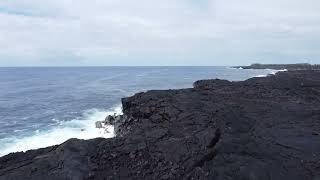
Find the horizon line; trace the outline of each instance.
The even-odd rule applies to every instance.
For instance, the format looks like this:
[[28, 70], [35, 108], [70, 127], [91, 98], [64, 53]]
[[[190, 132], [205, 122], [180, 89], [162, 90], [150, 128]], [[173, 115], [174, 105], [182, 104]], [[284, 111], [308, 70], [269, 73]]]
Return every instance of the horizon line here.
[[[63, 68], [65, 67], [69, 68], [76, 67], [74, 68], [87, 67], [233, 67], [230, 65], [156, 65], [152, 66], [146, 65], [129, 65], [123, 66], [121, 65], [117, 66], [109, 65], [111, 66], [105, 65], [101, 66], [97, 65], [88, 65], [86, 66], [0, 66], [0, 68], [59, 68], [59, 67]], [[236, 65], [235, 65], [233, 66], [238, 66]]]

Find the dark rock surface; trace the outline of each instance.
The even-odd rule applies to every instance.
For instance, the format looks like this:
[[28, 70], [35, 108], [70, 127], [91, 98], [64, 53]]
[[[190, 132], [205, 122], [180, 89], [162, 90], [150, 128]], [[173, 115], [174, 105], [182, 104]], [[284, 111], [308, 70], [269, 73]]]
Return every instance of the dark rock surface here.
[[318, 64], [313, 65], [311, 64], [305, 63], [301, 63], [299, 64], [253, 64], [249, 66], [237, 66], [234, 68], [252, 69], [269, 69], [282, 70], [286, 69], [290, 71], [291, 70], [320, 70], [320, 65]]
[[62, 179], [164, 179], [202, 179], [225, 180], [318, 180], [320, 176], [320, 72], [314, 71], [279, 72], [276, 76], [270, 76], [263, 78], [254, 78], [241, 82], [232, 82], [221, 80], [203, 80], [194, 83], [194, 88], [177, 90], [148, 91], [122, 100], [124, 115], [115, 122], [117, 137], [112, 139], [96, 139], [87, 141], [72, 139], [61, 145], [23, 153], [16, 153], [0, 158], [0, 180], [21, 179], [57, 180]]

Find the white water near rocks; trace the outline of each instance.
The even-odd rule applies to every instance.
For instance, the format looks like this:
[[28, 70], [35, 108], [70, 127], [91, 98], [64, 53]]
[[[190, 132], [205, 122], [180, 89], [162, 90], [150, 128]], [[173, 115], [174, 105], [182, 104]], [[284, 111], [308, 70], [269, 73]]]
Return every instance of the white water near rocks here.
[[286, 69], [280, 70], [266, 69], [266, 70], [270, 72], [268, 74], [264, 74], [255, 76], [256, 77], [267, 77], [269, 75], [274, 75], [278, 72], [285, 72], [288, 70]]
[[190, 88], [195, 81], [202, 79], [226, 79], [232, 81], [244, 80], [259, 75], [270, 74], [269, 70], [249, 70], [237, 69], [226, 67], [93, 67], [31, 68], [25, 68], [0, 68], [0, 156], [13, 152], [30, 150], [54, 145], [62, 143], [70, 138], [89, 139], [100, 137], [109, 138], [114, 136], [113, 127], [109, 126], [97, 130], [95, 122], [104, 120], [106, 116], [121, 112], [121, 108], [112, 108], [121, 102], [121, 98], [133, 95], [135, 93], [155, 89], [171, 89]]
[[66, 141], [71, 138], [77, 137], [79, 139], [91, 139], [99, 137], [107, 138], [111, 138], [115, 136], [114, 131], [114, 127], [110, 125], [104, 126], [104, 128], [97, 129], [95, 126], [95, 121], [102, 121], [109, 115], [122, 114], [122, 106], [116, 106], [118, 107], [108, 110], [103, 110], [93, 109], [85, 111], [82, 116], [76, 119], [69, 121], [58, 121], [59, 125], [51, 129], [41, 131], [37, 131], [23, 138], [19, 139], [15, 138], [11, 138], [1, 139], [0, 143], [5, 144], [4, 148], [0, 149], [0, 156], [3, 156], [12, 152], [18, 152], [47, 147], [50, 146], [60, 144]]

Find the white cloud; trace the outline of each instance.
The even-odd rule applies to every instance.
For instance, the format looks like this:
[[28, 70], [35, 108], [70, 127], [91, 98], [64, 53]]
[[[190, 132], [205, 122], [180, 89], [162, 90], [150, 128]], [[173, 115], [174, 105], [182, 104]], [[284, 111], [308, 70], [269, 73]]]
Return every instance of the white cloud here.
[[[140, 0], [135, 1], [127, 0], [34, 0], [1, 0], [0, 5], [0, 65], [100, 65], [134, 65], [180, 65], [183, 61], [187, 65], [218, 65], [242, 63], [259, 60], [267, 62], [282, 60], [288, 62], [298, 61], [305, 58], [312, 58], [313, 62], [320, 61], [320, 53], [318, 53], [320, 36], [320, 13], [318, 9], [320, 1], [316, 0], [281, 0], [281, 2], [274, 0], [201, 0], [197, 1], [187, 0], [164, 0], [160, 1]], [[152, 63], [152, 59], [163, 60]], [[61, 60], [55, 61], [55, 57]], [[225, 59], [222, 62], [217, 60]]]

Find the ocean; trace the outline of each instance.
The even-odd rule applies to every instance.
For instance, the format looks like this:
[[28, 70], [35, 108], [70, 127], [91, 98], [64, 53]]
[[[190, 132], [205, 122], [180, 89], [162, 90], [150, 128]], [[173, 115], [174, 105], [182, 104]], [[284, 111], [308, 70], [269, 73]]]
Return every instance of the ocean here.
[[194, 81], [202, 79], [213, 79], [217, 78], [238, 81], [247, 79], [253, 77], [260, 77], [275, 72], [271, 70], [249, 70], [235, 69], [227, 67], [26, 67], [10, 68], [2, 67], [0, 70], [0, 156], [13, 152], [23, 151], [45, 147], [62, 143], [70, 138], [89, 139], [100, 137], [110, 138], [114, 136], [112, 127], [110, 127], [108, 132], [95, 128], [95, 121], [104, 120], [106, 116], [116, 113], [121, 113], [121, 98], [133, 95], [138, 92], [156, 89], [176, 89], [192, 87]]

